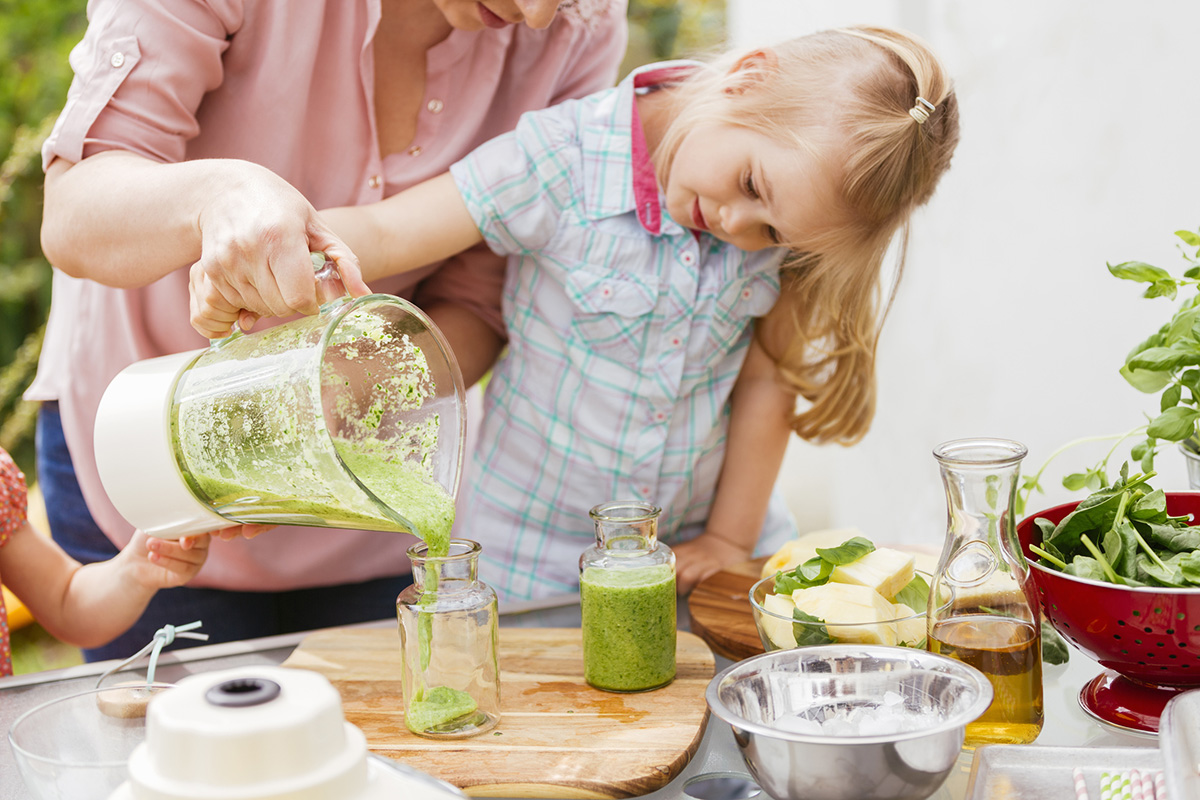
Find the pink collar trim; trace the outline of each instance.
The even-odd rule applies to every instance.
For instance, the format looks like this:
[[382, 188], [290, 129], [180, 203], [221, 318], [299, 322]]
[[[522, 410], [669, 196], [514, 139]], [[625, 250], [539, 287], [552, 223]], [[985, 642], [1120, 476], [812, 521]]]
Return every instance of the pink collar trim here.
[[677, 81], [685, 77], [695, 69], [689, 65], [646, 70], [635, 75], [633, 79], [634, 92], [632, 103], [631, 134], [632, 184], [638, 220], [651, 235], [660, 235], [662, 226], [662, 212], [656, 175], [650, 157], [644, 131], [641, 124], [637, 104], [637, 89]]

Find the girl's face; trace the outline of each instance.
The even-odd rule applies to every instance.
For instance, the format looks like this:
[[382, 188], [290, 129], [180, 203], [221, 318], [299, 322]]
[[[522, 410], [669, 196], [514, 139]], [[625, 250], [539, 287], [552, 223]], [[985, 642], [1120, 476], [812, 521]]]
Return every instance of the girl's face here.
[[804, 245], [843, 222], [837, 199], [836, 171], [804, 149], [786, 146], [760, 133], [721, 121], [695, 126], [680, 143], [670, 169], [665, 190], [667, 210], [673, 220], [686, 227], [704, 231], [743, 250], [752, 251], [784, 244], [804, 249]]
[[512, 24], [525, 24], [532, 28], [539, 29], [547, 27], [554, 18], [561, 0], [433, 0], [446, 19], [454, 28], [467, 31], [480, 30], [484, 28], [502, 28]]

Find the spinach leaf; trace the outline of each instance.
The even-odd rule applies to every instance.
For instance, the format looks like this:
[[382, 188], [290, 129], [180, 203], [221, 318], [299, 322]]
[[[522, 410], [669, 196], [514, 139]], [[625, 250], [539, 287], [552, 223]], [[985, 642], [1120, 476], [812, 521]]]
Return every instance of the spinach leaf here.
[[1184, 587], [1184, 577], [1176, 561], [1172, 559], [1167, 559], [1160, 564], [1146, 555], [1138, 555], [1136, 577], [1148, 584], [1176, 588]]
[[1174, 524], [1141, 523], [1136, 526], [1146, 535], [1147, 541], [1159, 548], [1174, 552], [1190, 552], [1200, 549], [1200, 529], [1189, 527], [1180, 527]]
[[835, 641], [829, 634], [824, 620], [804, 612], [797, 608], [793, 612], [793, 617], [796, 621], [793, 625], [793, 633], [798, 646], [802, 646], [833, 643]]
[[1176, 563], [1180, 570], [1184, 580], [1191, 584], [1200, 585], [1200, 552], [1191, 552], [1193, 553], [1180, 554]]
[[1107, 576], [1097, 560], [1088, 556], [1076, 555], [1063, 572], [1072, 576], [1094, 580], [1107, 582]]
[[1041, 621], [1041, 654], [1043, 662], [1054, 665], [1067, 663], [1070, 656], [1069, 648], [1066, 642], [1052, 625], [1044, 617]]

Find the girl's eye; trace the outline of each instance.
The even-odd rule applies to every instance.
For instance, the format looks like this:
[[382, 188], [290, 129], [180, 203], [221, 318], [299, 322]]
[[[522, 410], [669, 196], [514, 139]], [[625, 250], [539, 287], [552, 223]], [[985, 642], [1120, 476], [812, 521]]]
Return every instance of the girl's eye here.
[[777, 230], [772, 226], [767, 226], [766, 233], [768, 238], [773, 244], [778, 245], [782, 244], [782, 240]]
[[752, 173], [747, 172], [744, 178], [744, 189], [751, 198], [757, 199], [759, 195], [755, 187]]

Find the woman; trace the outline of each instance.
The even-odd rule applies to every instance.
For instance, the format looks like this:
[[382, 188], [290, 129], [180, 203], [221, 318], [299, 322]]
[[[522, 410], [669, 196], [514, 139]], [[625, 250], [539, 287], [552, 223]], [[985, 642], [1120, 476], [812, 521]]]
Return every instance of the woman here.
[[[259, 286], [259, 301], [245, 306], [260, 316], [316, 310], [309, 249], [345, 250], [304, 202], [319, 208], [373, 202], [443, 171], [473, 147], [513, 127], [521, 113], [612, 85], [625, 44], [624, 0], [484, 0], [328, 0], [311, 2], [219, 0], [92, 0], [88, 33], [70, 57], [76, 73], [66, 106], [43, 150], [46, 177], [43, 248], [55, 269], [51, 317], [37, 377], [26, 397], [45, 402], [39, 422], [39, 472], [54, 538], [83, 563], [110, 558], [133, 532], [103, 495], [91, 447], [96, 406], [111, 377], [133, 361], [206, 345], [188, 324], [188, 269], [196, 262], [220, 284]], [[188, 588], [160, 592], [138, 625], [106, 647], [85, 652], [89, 659], [129, 655], [163, 624], [201, 619], [216, 642], [384, 617], [406, 580], [408, 536], [292, 528], [253, 541], [242, 538], [214, 545], [204, 574]], [[469, 383], [487, 371], [503, 343], [499, 304], [504, 262], [480, 247], [437, 266], [394, 279], [364, 274], [374, 290], [406, 294], [428, 311], [449, 338]]]

